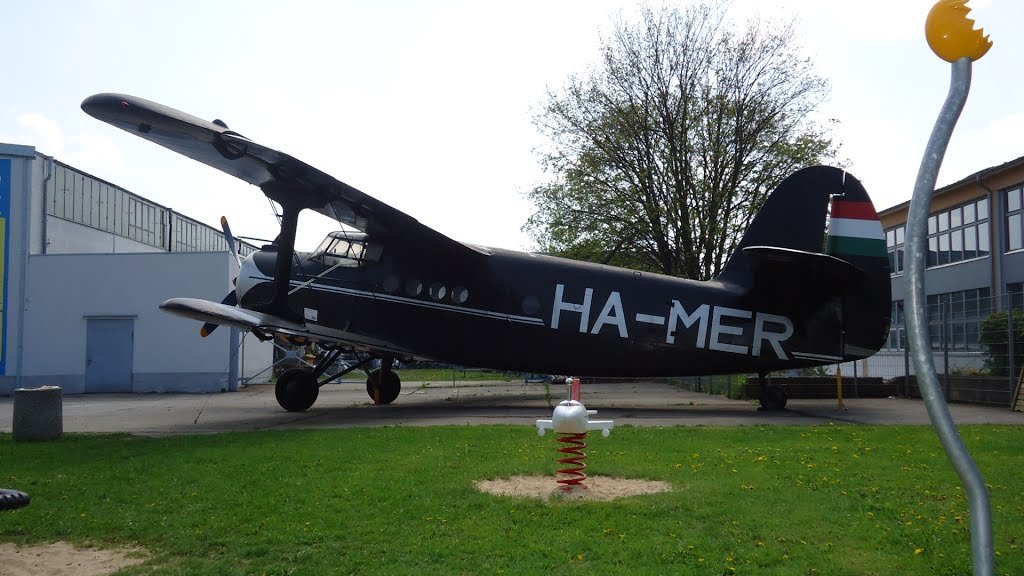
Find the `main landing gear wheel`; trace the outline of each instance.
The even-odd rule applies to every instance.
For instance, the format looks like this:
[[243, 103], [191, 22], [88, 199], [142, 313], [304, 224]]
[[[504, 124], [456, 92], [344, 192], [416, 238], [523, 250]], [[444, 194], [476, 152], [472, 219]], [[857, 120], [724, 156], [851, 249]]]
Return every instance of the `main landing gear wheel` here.
[[279, 405], [287, 411], [296, 412], [305, 411], [311, 407], [318, 397], [319, 385], [317, 379], [311, 370], [300, 368], [294, 368], [284, 371], [278, 378], [275, 388], [275, 395]]
[[770, 411], [780, 411], [784, 409], [787, 402], [787, 398], [785, 393], [780, 387], [772, 385], [763, 386], [760, 398], [760, 405], [763, 410]]
[[0, 489], [0, 510], [12, 510], [23, 507], [28, 505], [30, 501], [30, 497], [28, 494], [18, 490], [6, 489]]
[[370, 373], [366, 385], [367, 392], [371, 399], [373, 399], [375, 404], [390, 404], [399, 396], [401, 388], [400, 378], [396, 373], [391, 370], [376, 369]]

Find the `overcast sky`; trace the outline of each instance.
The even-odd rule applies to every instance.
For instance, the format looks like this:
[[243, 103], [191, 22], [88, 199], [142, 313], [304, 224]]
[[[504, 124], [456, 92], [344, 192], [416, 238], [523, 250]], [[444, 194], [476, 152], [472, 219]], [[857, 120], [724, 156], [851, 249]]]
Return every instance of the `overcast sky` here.
[[[123, 92], [154, 100], [204, 118], [219, 118], [245, 136], [304, 160], [454, 238], [472, 243], [527, 250], [532, 244], [520, 229], [532, 210], [524, 194], [544, 178], [533, 151], [542, 142], [530, 120], [549, 89], [558, 89], [568, 76], [596, 62], [600, 35], [620, 13], [628, 18], [639, 4], [620, 0], [523, 0], [513, 3], [448, 0], [420, 1], [365, 1], [39, 0], [28, 2], [5, 1], [0, 28], [0, 47], [6, 56], [0, 98], [0, 142], [34, 145], [39, 151], [214, 226], [226, 213], [236, 234], [272, 238], [278, 229], [260, 190], [88, 117], [78, 108], [83, 98], [98, 92]], [[833, 134], [851, 173], [863, 181], [879, 210], [908, 200], [926, 140], [948, 88], [950, 66], [929, 52], [922, 30], [932, 0], [860, 0], [852, 3], [815, 0], [735, 0], [731, 14], [740, 21], [752, 15], [797, 20], [803, 46], [833, 89], [820, 117], [837, 119]], [[980, 169], [1024, 155], [1024, 33], [1024, 3], [1017, 0], [971, 0], [972, 15], [996, 43], [988, 55], [974, 65], [973, 89], [948, 152], [938, 184], [950, 183]], [[301, 220], [299, 248], [311, 249], [335, 225], [311, 213]]]

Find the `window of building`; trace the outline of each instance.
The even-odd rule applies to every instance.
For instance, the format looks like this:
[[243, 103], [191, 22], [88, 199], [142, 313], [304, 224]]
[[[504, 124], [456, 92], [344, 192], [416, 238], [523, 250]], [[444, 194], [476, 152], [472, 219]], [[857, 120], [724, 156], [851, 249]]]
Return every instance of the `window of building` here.
[[[931, 215], [928, 221], [928, 252], [926, 258], [927, 267], [941, 266], [988, 256], [990, 251], [990, 236], [988, 200], [984, 198]], [[903, 273], [905, 264], [905, 226], [901, 225], [886, 231], [886, 240], [891, 274], [896, 275]], [[1017, 220], [1018, 226], [1024, 227], [1024, 210], [1020, 210]], [[1024, 229], [1019, 240], [1024, 248]]]
[[904, 262], [905, 226], [901, 225], [894, 228], [890, 229], [885, 232], [890, 271], [892, 275], [902, 274], [904, 267]]
[[[218, 251], [227, 249], [227, 244], [222, 231], [177, 214], [166, 208], [59, 162], [55, 162], [53, 174], [48, 181], [46, 192], [46, 214], [156, 247], [176, 251]], [[243, 257], [254, 252], [258, 249], [248, 242], [238, 242], [238, 250]], [[172, 233], [170, 247], [167, 241], [168, 227]]]
[[159, 248], [166, 248], [166, 209], [124, 190], [63, 164], [54, 163], [54, 171], [47, 185], [47, 214], [55, 217], [131, 239]]
[[892, 307], [890, 315], [890, 329], [888, 338], [885, 347], [891, 349], [904, 349], [906, 346], [906, 331], [904, 319], [903, 300], [892, 301]]
[[1012, 251], [1024, 249], [1024, 199], [1021, 198], [1024, 193], [1021, 186], [1013, 189], [1006, 190], [1003, 194], [1007, 213], [1006, 220], [1006, 240], [1005, 251]]
[[988, 211], [988, 200], [984, 198], [931, 215], [928, 221], [928, 246], [927, 267], [939, 266], [988, 256], [990, 249], [990, 233]]
[[[47, 184], [46, 210], [49, 215], [140, 242], [159, 248], [177, 251], [216, 251], [227, 250], [227, 244], [222, 231], [172, 212], [168, 209], [106, 182], [56, 161], [53, 173]], [[238, 242], [238, 250], [243, 257], [254, 252], [258, 249], [247, 242]], [[172, 235], [169, 248], [167, 238], [169, 220]]]
[[1017, 310], [1024, 309], [1024, 283], [1020, 282], [1016, 282], [1012, 283], [1007, 283], [1006, 286], [1007, 308]]
[[980, 324], [992, 311], [991, 293], [988, 287], [942, 294], [928, 295], [927, 300], [927, 311], [931, 346], [933, 350], [950, 350], [973, 351], [980, 349], [979, 342]]

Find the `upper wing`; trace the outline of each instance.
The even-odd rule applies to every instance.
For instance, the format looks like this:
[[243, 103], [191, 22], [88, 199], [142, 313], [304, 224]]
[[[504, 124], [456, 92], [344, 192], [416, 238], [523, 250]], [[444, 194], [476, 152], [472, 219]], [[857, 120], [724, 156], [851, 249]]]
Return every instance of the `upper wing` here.
[[477, 252], [473, 248], [455, 241], [420, 223], [414, 218], [295, 158], [252, 141], [229, 129], [221, 123], [210, 122], [157, 103], [128, 95], [104, 93], [88, 97], [81, 105], [84, 111], [96, 118], [260, 187], [267, 196], [281, 204], [289, 203], [300, 208], [311, 209], [386, 242], [400, 241], [408, 246], [429, 250], [444, 248], [457, 251]]

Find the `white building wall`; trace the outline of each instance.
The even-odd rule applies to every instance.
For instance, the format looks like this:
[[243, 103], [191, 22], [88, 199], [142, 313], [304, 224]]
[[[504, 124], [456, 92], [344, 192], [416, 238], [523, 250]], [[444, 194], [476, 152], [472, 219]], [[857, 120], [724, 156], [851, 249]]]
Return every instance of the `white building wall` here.
[[[85, 392], [86, 330], [88, 317], [133, 318], [134, 324], [132, 392], [214, 392], [228, 389], [229, 360], [232, 356], [230, 330], [222, 328], [205, 339], [200, 337], [198, 322], [172, 316], [158, 309], [159, 302], [172, 297], [191, 297], [219, 300], [231, 289], [232, 266], [228, 255], [223, 253], [112, 254], [34, 255], [29, 260], [29, 299], [26, 314], [23, 386], [60, 385], [68, 395]], [[270, 364], [271, 345], [247, 336], [246, 364], [255, 368], [260, 361]], [[234, 354], [237, 363], [241, 354]]]
[[240, 353], [241, 357], [240, 375], [245, 384], [268, 383], [273, 375], [269, 368], [273, 363], [273, 345], [271, 341], [261, 343], [252, 333], [247, 334], [241, 334], [239, 338], [241, 345]]
[[4, 369], [0, 373], [0, 395], [10, 394], [16, 386], [61, 385], [67, 394], [84, 392], [87, 323], [90, 317], [132, 318], [134, 326], [132, 391], [216, 391], [228, 388], [231, 361], [246, 379], [272, 364], [272, 344], [259, 342], [254, 336], [233, 339], [245, 348], [232, 350], [232, 330], [222, 328], [206, 339], [199, 337], [199, 324], [158, 311], [158, 304], [169, 297], [190, 296], [219, 301], [231, 287], [232, 263], [224, 252], [167, 252], [154, 246], [47, 214], [45, 187], [48, 181], [54, 189], [56, 168], [53, 159], [36, 152], [33, 147], [0, 143], [0, 159], [11, 162], [11, 179], [3, 185], [9, 193], [5, 271], [6, 292], [2, 344]]

